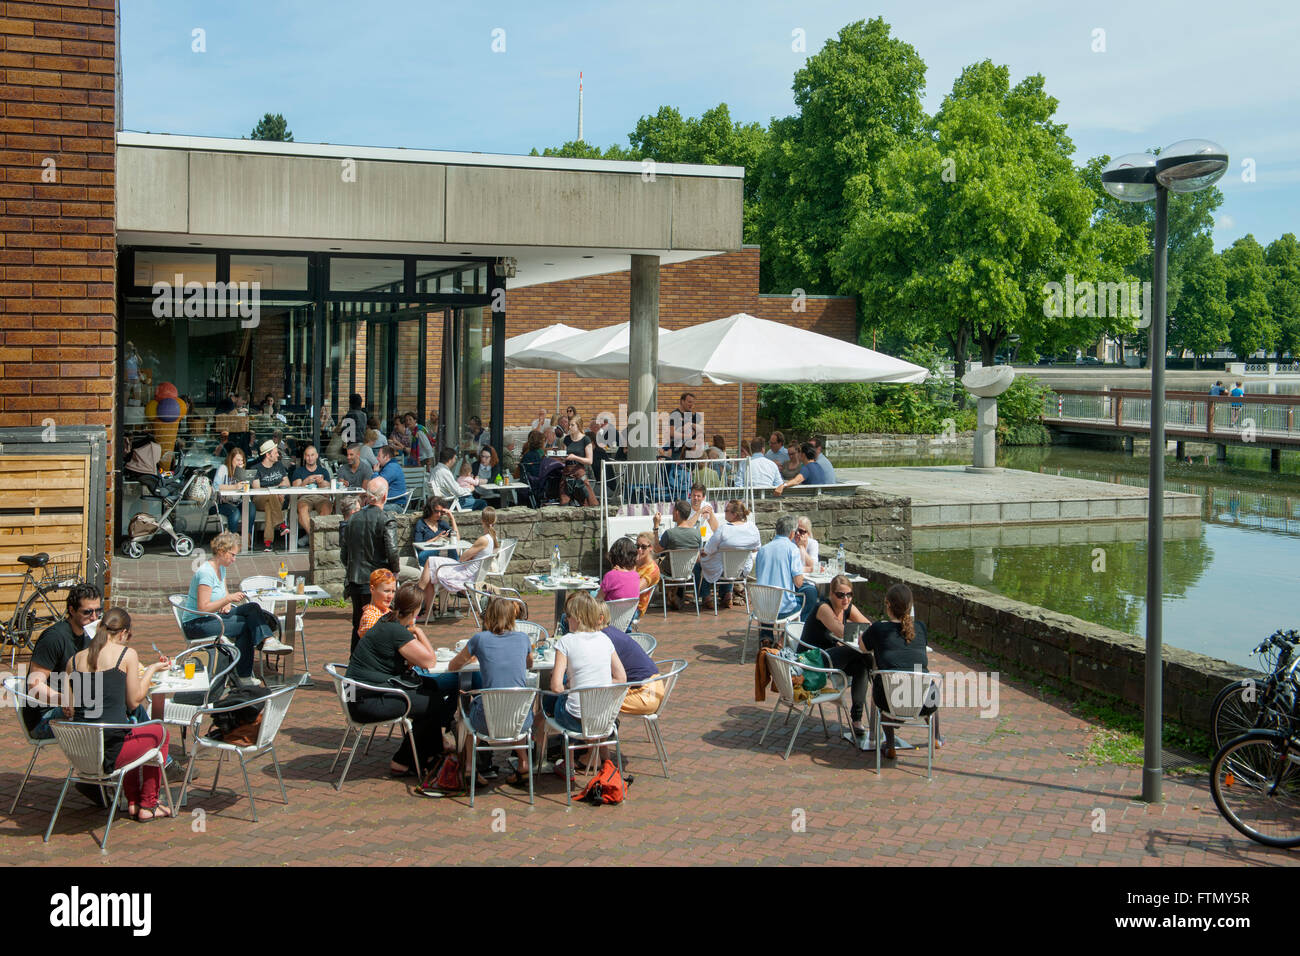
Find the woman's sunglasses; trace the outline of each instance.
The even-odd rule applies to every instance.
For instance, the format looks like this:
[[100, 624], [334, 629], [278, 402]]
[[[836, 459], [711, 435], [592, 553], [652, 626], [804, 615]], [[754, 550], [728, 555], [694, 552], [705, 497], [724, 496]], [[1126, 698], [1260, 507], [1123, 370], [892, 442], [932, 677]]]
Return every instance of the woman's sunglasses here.
[[841, 599], [848, 599], [852, 598], [852, 591], [844, 592], [838, 591], [834, 592], [834, 596]]

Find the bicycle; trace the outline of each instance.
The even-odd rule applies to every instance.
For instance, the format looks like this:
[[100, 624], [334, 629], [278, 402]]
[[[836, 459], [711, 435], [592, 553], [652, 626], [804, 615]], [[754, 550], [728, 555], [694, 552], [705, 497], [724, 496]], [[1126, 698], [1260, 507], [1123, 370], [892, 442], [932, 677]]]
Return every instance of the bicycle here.
[[1219, 811], [1232, 826], [1250, 839], [1267, 846], [1289, 848], [1300, 846], [1300, 736], [1296, 735], [1300, 724], [1295, 713], [1295, 687], [1286, 684], [1278, 695], [1278, 704], [1288, 708], [1284, 718], [1285, 729], [1263, 729], [1253, 730], [1229, 742], [1216, 753], [1210, 768], [1212, 796]]
[[59, 601], [51, 601], [51, 596], [67, 591], [83, 582], [80, 557], [64, 555], [51, 556], [43, 551], [36, 554], [19, 556], [18, 562], [26, 568], [13, 612], [8, 621], [0, 621], [0, 646], [11, 645], [11, 668], [14, 664], [19, 648], [33, 649], [33, 637], [65, 616]]
[[1300, 663], [1300, 634], [1296, 630], [1284, 631], [1278, 630], [1251, 652], [1263, 658], [1263, 670], [1269, 675], [1261, 681], [1249, 678], [1236, 681], [1221, 690], [1212, 704], [1211, 725], [1214, 747], [1219, 750], [1228, 742], [1249, 731], [1257, 729], [1281, 729], [1284, 713], [1280, 714], [1277, 705], [1278, 698], [1289, 681], [1294, 692], [1296, 668]]

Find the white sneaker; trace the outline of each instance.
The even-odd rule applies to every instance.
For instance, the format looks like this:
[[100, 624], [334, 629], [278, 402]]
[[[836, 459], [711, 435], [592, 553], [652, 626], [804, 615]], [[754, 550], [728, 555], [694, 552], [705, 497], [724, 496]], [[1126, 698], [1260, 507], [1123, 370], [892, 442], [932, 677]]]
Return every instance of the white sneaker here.
[[259, 690], [265, 688], [265, 683], [253, 676], [241, 677], [237, 679], [240, 687], [250, 689]]
[[265, 653], [286, 653], [294, 650], [291, 646], [284, 643], [274, 637], [268, 637], [260, 646], [261, 651]]

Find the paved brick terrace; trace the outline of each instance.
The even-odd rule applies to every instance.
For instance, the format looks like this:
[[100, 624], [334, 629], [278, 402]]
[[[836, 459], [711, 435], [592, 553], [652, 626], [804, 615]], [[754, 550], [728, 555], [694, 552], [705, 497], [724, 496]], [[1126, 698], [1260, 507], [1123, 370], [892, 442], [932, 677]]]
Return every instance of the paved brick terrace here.
[[[1148, 807], [1132, 799], [1140, 788], [1140, 768], [1088, 765], [1079, 759], [1096, 727], [1033, 695], [1026, 685], [1003, 681], [997, 719], [980, 719], [976, 710], [944, 711], [946, 746], [937, 754], [934, 781], [925, 780], [924, 752], [903, 756], [877, 779], [873, 758], [806, 726], [788, 763], [781, 759], [787, 736], [757, 742], [771, 705], [753, 701], [753, 669], [737, 662], [744, 610], [710, 614], [651, 615], [646, 627], [660, 639], [657, 657], [685, 657], [690, 663], [663, 719], [672, 777], [665, 780], [642, 729], [626, 720], [625, 745], [636, 781], [623, 807], [565, 807], [562, 779], [543, 775], [535, 808], [513, 787], [482, 792], [473, 811], [464, 800], [430, 800], [411, 796], [410, 781], [390, 778], [385, 770], [392, 745], [379, 738], [369, 756], [358, 756], [342, 794], [332, 788], [329, 767], [343, 730], [339, 706], [320, 664], [345, 659], [350, 611], [327, 608], [310, 610], [307, 635], [318, 686], [298, 691], [278, 741], [290, 802], [281, 806], [269, 762], [256, 764], [252, 775], [262, 822], [253, 825], [243, 794], [195, 792], [190, 805], [206, 811], [206, 832], [194, 832], [191, 816], [141, 825], [119, 816], [106, 859], [89, 834], [101, 834], [105, 814], [72, 793], [49, 845], [41, 841], [65, 766], [58, 752], [43, 754], [15, 816], [0, 816], [0, 861], [12, 864], [284, 864], [303, 865], [497, 863], [580, 864], [794, 863], [1017, 864], [1072, 863], [1157, 866], [1296, 863], [1300, 856], [1255, 845], [1234, 832], [1216, 813], [1204, 776], [1169, 777], [1163, 806]], [[9, 717], [0, 738], [0, 808], [8, 808], [29, 755]], [[136, 642], [174, 652], [183, 645], [169, 614], [137, 614]], [[435, 647], [470, 635], [468, 621], [433, 627]], [[941, 651], [931, 657], [937, 670], [974, 670], [973, 663]], [[549, 599], [535, 596], [533, 614], [549, 624]], [[1096, 809], [1105, 810], [1106, 833], [1092, 832]], [[793, 832], [796, 809], [804, 812], [807, 832]], [[243, 784], [227, 762], [221, 783]], [[210, 784], [212, 763], [207, 762], [201, 781]]]

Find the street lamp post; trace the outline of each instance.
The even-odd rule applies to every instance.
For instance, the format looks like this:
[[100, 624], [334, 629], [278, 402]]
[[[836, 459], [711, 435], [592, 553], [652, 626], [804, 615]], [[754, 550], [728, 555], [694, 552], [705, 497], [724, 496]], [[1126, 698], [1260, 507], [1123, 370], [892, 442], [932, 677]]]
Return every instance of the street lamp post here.
[[1222, 147], [1205, 140], [1183, 140], [1165, 149], [1158, 157], [1147, 153], [1122, 155], [1108, 164], [1101, 177], [1104, 188], [1114, 197], [1129, 202], [1156, 201], [1152, 283], [1153, 302], [1149, 354], [1151, 369], [1150, 417], [1150, 460], [1147, 540], [1146, 643], [1144, 710], [1144, 762], [1141, 799], [1154, 803], [1162, 799], [1162, 629], [1166, 323], [1166, 298], [1169, 192], [1188, 193], [1207, 188], [1224, 175], [1229, 159]]

